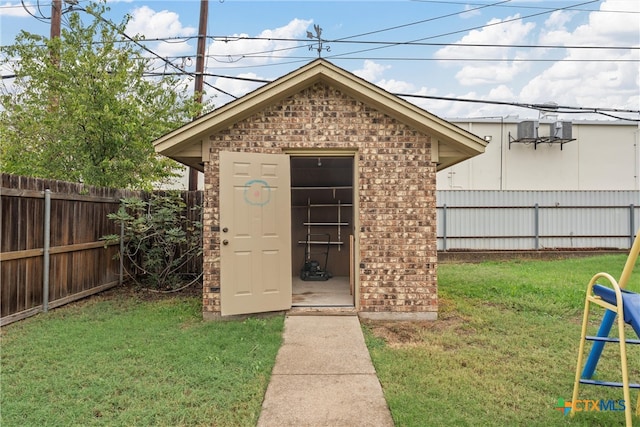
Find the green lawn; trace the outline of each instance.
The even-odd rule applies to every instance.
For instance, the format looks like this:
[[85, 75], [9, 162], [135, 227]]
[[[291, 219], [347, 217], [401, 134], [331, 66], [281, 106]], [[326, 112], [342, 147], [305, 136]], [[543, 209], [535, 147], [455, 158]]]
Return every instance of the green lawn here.
[[[417, 323], [367, 323], [364, 327], [366, 339], [396, 425], [403, 426], [607, 426], [624, 424], [624, 412], [588, 412], [571, 419], [555, 409], [559, 398], [571, 400], [586, 285], [594, 273], [606, 271], [619, 278], [626, 256], [601, 256], [581, 259], [546, 261], [487, 262], [479, 264], [444, 264], [439, 266], [440, 313], [438, 321]], [[598, 366], [599, 378], [620, 382], [618, 346], [608, 343]], [[622, 389], [581, 386], [580, 399], [622, 399]], [[640, 346], [628, 347], [631, 381], [640, 382]], [[640, 292], [640, 270], [634, 273], [628, 288]], [[632, 406], [635, 411], [637, 391], [631, 391]], [[599, 318], [594, 316], [594, 329], [599, 323]], [[632, 329], [627, 332], [635, 339]]]
[[[68, 426], [73, 425], [136, 426], [140, 425], [185, 426], [253, 426], [258, 419], [261, 403], [281, 340], [283, 317], [224, 322], [202, 322], [200, 298], [183, 297], [146, 301], [133, 294], [119, 294], [94, 297], [2, 328], [0, 402], [2, 426]], [[440, 320], [434, 322], [396, 323], [369, 322], [364, 325], [365, 337], [397, 426], [600, 426], [623, 425], [622, 412], [588, 412], [571, 419], [555, 409], [559, 399], [571, 399], [584, 295], [587, 282], [595, 272], [606, 271], [619, 278], [625, 256], [606, 256], [571, 260], [494, 262], [439, 265]], [[609, 344], [598, 367], [599, 378], [618, 380], [617, 348]], [[622, 390], [582, 386], [580, 399], [622, 399]], [[632, 381], [640, 382], [640, 347], [629, 347], [629, 363]], [[640, 270], [633, 275], [629, 288], [640, 292]], [[631, 392], [634, 410], [637, 392]]]
[[175, 298], [152, 301], [144, 301], [131, 295], [126, 294], [108, 298], [97, 297], [4, 327], [2, 333], [0, 406], [2, 426], [88, 426], [93, 425], [116, 426], [253, 426], [257, 422], [263, 397], [281, 340], [283, 317], [224, 322], [202, 322], [200, 298]]

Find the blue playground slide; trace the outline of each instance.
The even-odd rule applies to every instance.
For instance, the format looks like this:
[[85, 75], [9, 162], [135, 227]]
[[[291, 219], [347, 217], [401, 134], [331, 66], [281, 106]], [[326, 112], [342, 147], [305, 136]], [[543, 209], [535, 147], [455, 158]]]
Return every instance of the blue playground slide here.
[[[621, 289], [621, 294], [623, 302], [624, 312], [624, 322], [631, 325], [637, 336], [640, 337], [640, 294]], [[610, 288], [597, 284], [593, 285], [593, 292], [607, 302], [616, 306], [616, 294], [614, 290]]]

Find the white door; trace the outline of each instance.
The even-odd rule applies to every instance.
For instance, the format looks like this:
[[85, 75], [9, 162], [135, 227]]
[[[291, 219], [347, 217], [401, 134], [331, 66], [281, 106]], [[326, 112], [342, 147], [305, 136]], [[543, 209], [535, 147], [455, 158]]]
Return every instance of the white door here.
[[283, 310], [291, 308], [292, 280], [291, 253], [291, 208], [289, 155], [230, 152], [220, 152], [220, 220], [221, 258], [220, 262], [221, 286], [221, 315], [231, 315]]

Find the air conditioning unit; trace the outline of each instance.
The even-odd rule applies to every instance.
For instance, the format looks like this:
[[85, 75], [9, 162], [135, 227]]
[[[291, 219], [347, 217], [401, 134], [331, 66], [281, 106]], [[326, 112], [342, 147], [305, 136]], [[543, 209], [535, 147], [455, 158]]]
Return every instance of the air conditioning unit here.
[[572, 122], [558, 121], [550, 124], [550, 135], [551, 139], [559, 139], [568, 140], [572, 139]]
[[517, 136], [518, 140], [527, 139], [538, 139], [538, 129], [539, 125], [538, 121], [524, 121], [519, 123], [518, 122], [517, 131]]

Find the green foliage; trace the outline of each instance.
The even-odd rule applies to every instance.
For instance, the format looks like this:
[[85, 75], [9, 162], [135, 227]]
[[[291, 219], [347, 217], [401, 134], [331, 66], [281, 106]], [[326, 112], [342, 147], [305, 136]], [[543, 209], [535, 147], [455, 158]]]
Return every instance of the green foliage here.
[[200, 109], [193, 96], [186, 94], [187, 81], [167, 76], [146, 79], [145, 73], [157, 64], [134, 43], [122, 36], [127, 20], [116, 26], [100, 17], [107, 9], [102, 3], [91, 3], [83, 10], [64, 14], [69, 27], [63, 29], [60, 38], [51, 39], [24, 31], [19, 34], [14, 45], [1, 48], [0, 66], [17, 76], [13, 80], [3, 83], [0, 114], [0, 156], [3, 160], [3, 172], [77, 182], [106, 187], [150, 189], [153, 184], [172, 176], [177, 165], [174, 161], [155, 155], [151, 141], [190, 120]]
[[[191, 220], [185, 215], [186, 205], [178, 192], [169, 192], [162, 194], [153, 194], [148, 201], [137, 198], [123, 198], [118, 212], [107, 215], [111, 220], [124, 225], [124, 253], [119, 255], [129, 261], [134, 270], [129, 274], [136, 282], [149, 288], [168, 290], [177, 288], [184, 284], [182, 269], [188, 262], [202, 253], [202, 225], [200, 221]], [[102, 238], [108, 242], [119, 241], [120, 235], [109, 235]]]

